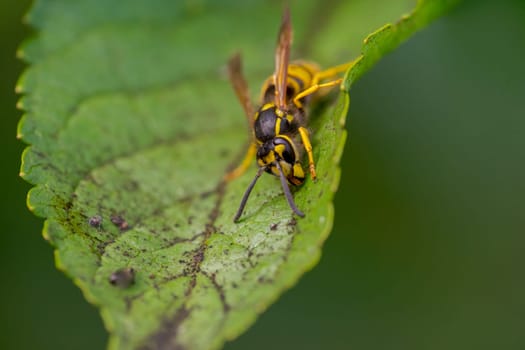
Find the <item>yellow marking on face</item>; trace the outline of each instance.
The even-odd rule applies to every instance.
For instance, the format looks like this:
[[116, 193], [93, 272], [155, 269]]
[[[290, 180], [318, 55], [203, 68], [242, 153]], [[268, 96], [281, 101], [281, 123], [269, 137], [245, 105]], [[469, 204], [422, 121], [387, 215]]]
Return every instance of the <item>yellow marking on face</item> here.
[[276, 158], [275, 157], [275, 153], [272, 151], [263, 157], [259, 158], [258, 157], [258, 162], [259, 166], [265, 166], [274, 162], [275, 162]]
[[[280, 166], [284, 176], [288, 179], [290, 175], [292, 170], [292, 166], [288, 163], [284, 161], [279, 161]], [[270, 168], [272, 173], [276, 176], [280, 176], [278, 168], [275, 165], [275, 163], [273, 163]]]
[[305, 177], [303, 169], [300, 163], [298, 162], [294, 164], [293, 169], [294, 176], [299, 178], [303, 178]]
[[280, 144], [276, 146], [275, 145], [274, 152], [278, 154], [280, 158], [284, 158], [283, 155], [283, 153], [286, 149], [285, 145], [281, 144]]

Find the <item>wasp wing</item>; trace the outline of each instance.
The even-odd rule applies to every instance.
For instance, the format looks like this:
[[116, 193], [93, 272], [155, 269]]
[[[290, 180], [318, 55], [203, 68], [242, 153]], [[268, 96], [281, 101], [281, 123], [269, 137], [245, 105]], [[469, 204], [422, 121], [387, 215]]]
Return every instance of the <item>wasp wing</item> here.
[[243, 108], [250, 127], [252, 126], [254, 121], [253, 119], [255, 111], [251, 101], [247, 83], [244, 77], [242, 69], [242, 64], [241, 57], [239, 53], [232, 56], [228, 62], [228, 72], [230, 81], [237, 96]]
[[277, 47], [275, 57], [275, 71], [274, 75], [275, 89], [275, 103], [280, 110], [284, 110], [286, 107], [286, 100], [287, 78], [290, 48], [292, 37], [292, 32], [290, 18], [290, 13], [288, 8], [286, 8], [284, 13], [280, 30], [278, 37]]

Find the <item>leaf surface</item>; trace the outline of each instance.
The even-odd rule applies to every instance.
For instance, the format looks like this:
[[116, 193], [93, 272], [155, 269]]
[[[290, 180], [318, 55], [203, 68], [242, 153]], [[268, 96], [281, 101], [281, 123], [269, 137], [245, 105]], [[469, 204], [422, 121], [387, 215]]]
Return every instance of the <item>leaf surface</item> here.
[[19, 125], [18, 136], [30, 144], [24, 152], [21, 175], [35, 186], [28, 195], [28, 207], [45, 220], [44, 235], [56, 248], [56, 265], [70, 275], [89, 301], [99, 307], [110, 336], [111, 349], [217, 348], [242, 333], [276, 298], [319, 260], [321, 248], [330, 231], [334, 217], [332, 202], [340, 177], [338, 165], [346, 137], [344, 126], [349, 104], [348, 92], [353, 82], [390, 50], [452, 5], [454, 1], [421, 1], [415, 12], [369, 35], [361, 47], [365, 35], [411, 11], [411, 1], [353, 2], [325, 2], [305, 1], [292, 8], [296, 50], [326, 67], [355, 59], [334, 107], [314, 107], [311, 126], [318, 181], [308, 181], [293, 194], [306, 218], [294, 218], [275, 177], [263, 175], [253, 193], [240, 224], [231, 222], [241, 197], [256, 171], [255, 163], [245, 175], [230, 183], [220, 181], [227, 170], [241, 159], [248, 139], [244, 117], [225, 75], [225, 62], [237, 49], [242, 52], [252, 93], [273, 70], [273, 51], [282, 9], [277, 3], [224, 1], [126, 1], [126, 7], [103, 1], [37, 0], [27, 19], [38, 31], [38, 37], [25, 44], [20, 53], [31, 65], [21, 79], [17, 90], [25, 95], [19, 104], [26, 112]]

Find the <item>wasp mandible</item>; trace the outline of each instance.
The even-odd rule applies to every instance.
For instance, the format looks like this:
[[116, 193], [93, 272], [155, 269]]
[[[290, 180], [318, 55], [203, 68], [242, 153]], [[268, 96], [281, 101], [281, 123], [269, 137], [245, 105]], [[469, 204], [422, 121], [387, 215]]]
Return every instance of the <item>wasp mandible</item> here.
[[298, 186], [305, 181], [305, 173], [301, 164], [301, 157], [305, 150], [308, 157], [308, 167], [311, 178], [316, 180], [316, 172], [312, 146], [307, 125], [308, 118], [305, 110], [314, 94], [320, 89], [340, 85], [342, 79], [327, 80], [347, 70], [351, 63], [343, 64], [322, 71], [316, 63], [302, 60], [289, 62], [290, 49], [292, 41], [292, 32], [289, 9], [286, 8], [283, 16], [278, 38], [275, 56], [275, 73], [267, 78], [262, 87], [260, 106], [256, 112], [249, 97], [248, 87], [242, 71], [241, 58], [239, 54], [233, 56], [228, 63], [229, 79], [242, 106], [252, 131], [252, 140], [244, 158], [240, 165], [224, 176], [228, 182], [246, 171], [255, 155], [259, 169], [244, 194], [234, 219], [236, 223], [241, 216], [251, 192], [262, 173], [266, 172], [279, 177], [286, 198], [290, 207], [296, 215], [304, 218], [304, 214], [295, 204], [289, 185]]

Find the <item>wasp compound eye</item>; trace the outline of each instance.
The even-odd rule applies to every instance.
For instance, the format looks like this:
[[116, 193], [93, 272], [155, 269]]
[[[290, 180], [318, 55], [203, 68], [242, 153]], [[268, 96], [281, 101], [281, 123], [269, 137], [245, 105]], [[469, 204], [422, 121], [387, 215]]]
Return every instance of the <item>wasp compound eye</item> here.
[[289, 140], [286, 139], [281, 137], [276, 137], [273, 142], [274, 144], [274, 149], [277, 154], [278, 154], [279, 158], [283, 160], [292, 165], [295, 163], [296, 157], [295, 151]]

